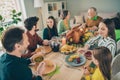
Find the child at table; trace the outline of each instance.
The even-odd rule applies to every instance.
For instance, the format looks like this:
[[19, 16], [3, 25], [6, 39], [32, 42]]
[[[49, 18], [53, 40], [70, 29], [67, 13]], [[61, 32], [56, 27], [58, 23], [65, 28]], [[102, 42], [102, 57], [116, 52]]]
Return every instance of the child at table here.
[[89, 71], [86, 67], [84, 71], [85, 76], [85, 80], [111, 80], [111, 65], [112, 57], [111, 53], [108, 48], [104, 47], [97, 47], [99, 48], [95, 48], [93, 51], [92, 59], [93, 63], [97, 66], [96, 67], [95, 71], [91, 76]]

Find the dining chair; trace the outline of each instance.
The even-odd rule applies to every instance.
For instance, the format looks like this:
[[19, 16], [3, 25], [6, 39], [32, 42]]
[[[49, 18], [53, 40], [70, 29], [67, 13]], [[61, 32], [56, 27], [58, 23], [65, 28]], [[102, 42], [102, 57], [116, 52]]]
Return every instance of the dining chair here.
[[120, 53], [120, 40], [118, 41], [117, 42], [117, 53]]
[[120, 72], [117, 73], [117, 74], [112, 77], [111, 76], [111, 80], [120, 80]]
[[112, 76], [115, 76], [119, 71], [120, 73], [120, 53], [113, 58], [111, 66], [112, 70]]

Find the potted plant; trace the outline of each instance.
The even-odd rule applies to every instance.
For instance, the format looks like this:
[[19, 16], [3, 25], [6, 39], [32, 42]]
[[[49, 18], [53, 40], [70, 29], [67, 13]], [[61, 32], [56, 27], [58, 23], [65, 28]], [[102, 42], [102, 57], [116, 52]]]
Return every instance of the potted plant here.
[[12, 10], [11, 15], [10, 13], [11, 19], [9, 22], [5, 22], [5, 18], [1, 15], [0, 16], [0, 37], [2, 33], [2, 32], [11, 25], [18, 24], [19, 21], [20, 23], [21, 19], [20, 17], [22, 13], [20, 12], [16, 12], [16, 10]]

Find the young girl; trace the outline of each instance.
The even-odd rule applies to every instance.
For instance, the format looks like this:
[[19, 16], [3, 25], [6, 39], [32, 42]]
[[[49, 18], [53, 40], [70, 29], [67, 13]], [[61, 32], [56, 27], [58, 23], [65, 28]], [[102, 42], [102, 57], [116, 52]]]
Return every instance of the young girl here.
[[93, 51], [92, 60], [93, 62], [96, 66], [95, 72], [93, 74], [89, 79], [87, 78], [91, 75], [89, 75], [89, 71], [86, 69], [85, 68], [85, 72], [84, 72], [86, 76], [86, 78], [85, 76], [86, 80], [111, 80], [111, 65], [112, 57], [111, 53], [109, 49], [105, 47], [97, 47], [99, 48], [95, 48]]
[[47, 27], [44, 29], [43, 34], [43, 39], [45, 39], [49, 40], [54, 36], [58, 36], [57, 27], [56, 26], [56, 22], [53, 16], [49, 16], [47, 22]]

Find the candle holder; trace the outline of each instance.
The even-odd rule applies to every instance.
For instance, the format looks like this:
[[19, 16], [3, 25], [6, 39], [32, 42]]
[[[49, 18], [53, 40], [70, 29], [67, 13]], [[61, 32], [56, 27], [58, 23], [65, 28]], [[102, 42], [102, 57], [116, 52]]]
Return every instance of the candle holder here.
[[66, 43], [66, 37], [63, 37], [62, 40], [62, 45], [65, 45]]

